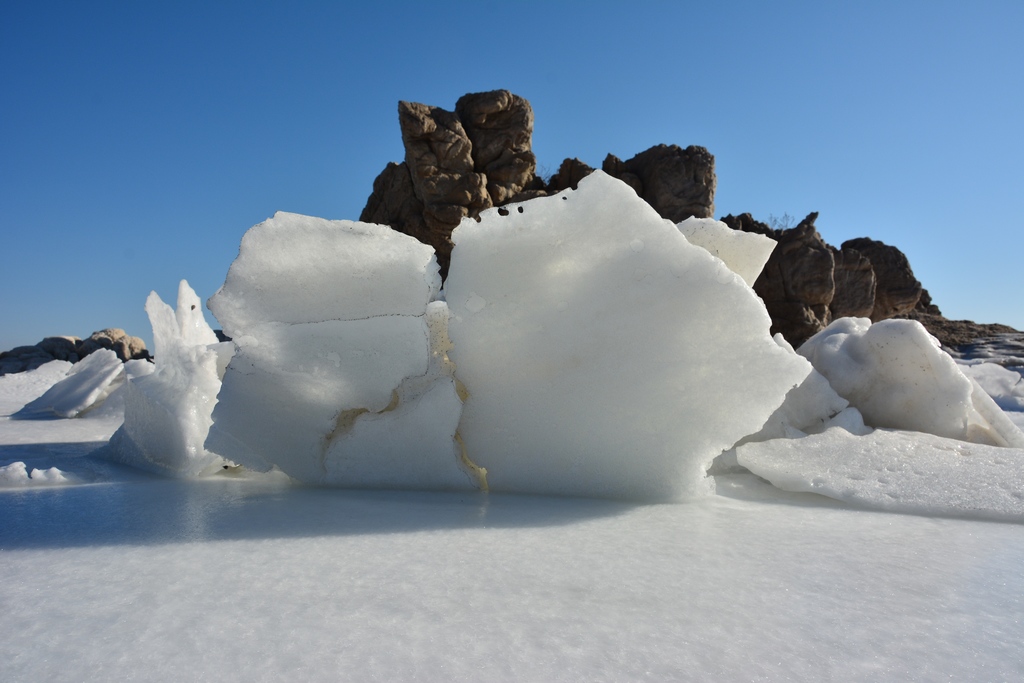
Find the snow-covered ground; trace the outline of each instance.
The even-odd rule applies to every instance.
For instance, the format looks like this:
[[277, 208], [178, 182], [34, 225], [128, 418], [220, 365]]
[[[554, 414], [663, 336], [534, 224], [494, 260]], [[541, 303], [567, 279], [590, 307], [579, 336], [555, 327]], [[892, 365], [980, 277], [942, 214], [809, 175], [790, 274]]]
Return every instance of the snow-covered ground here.
[[21, 483], [0, 490], [0, 677], [5, 681], [517, 680], [1016, 681], [1024, 674], [1024, 525], [865, 511], [818, 495], [785, 493], [748, 474], [718, 476], [717, 495], [687, 503], [643, 505], [584, 499], [469, 493], [359, 492], [301, 486], [280, 475], [221, 475], [191, 480], [169, 479], [87, 456], [118, 428], [117, 414], [46, 420], [12, 420], [7, 416], [45, 391], [55, 378], [33, 373], [0, 377], [0, 466], [23, 461], [28, 470], [58, 468], [72, 483]]

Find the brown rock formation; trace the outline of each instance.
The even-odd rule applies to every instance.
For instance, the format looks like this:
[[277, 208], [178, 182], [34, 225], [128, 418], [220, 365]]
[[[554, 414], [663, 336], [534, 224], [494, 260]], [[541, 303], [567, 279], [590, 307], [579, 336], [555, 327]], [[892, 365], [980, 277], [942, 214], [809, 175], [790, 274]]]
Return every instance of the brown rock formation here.
[[490, 92], [466, 94], [457, 101], [455, 111], [467, 134], [472, 146], [473, 170], [485, 176], [487, 190], [492, 205], [498, 206], [517, 199], [535, 178], [536, 158], [532, 151], [532, 137], [534, 118], [532, 108], [527, 100], [506, 90], [499, 90]]
[[624, 162], [609, 153], [601, 167], [605, 172], [627, 183], [662, 216], [677, 223], [690, 217], [706, 218], [714, 215], [714, 196], [716, 188], [714, 157], [704, 147], [692, 146], [683, 149], [676, 145], [661, 145], [652, 147]]
[[7, 374], [33, 370], [53, 360], [63, 360], [75, 363], [97, 350], [104, 348], [113, 350], [121, 361], [151, 358], [142, 339], [128, 335], [122, 329], [110, 328], [94, 333], [84, 341], [76, 337], [65, 336], [47, 337], [36, 345], [16, 347], [8, 351], [0, 352], [0, 376]]
[[374, 182], [374, 188], [360, 217], [362, 221], [386, 224], [434, 247], [443, 275], [447, 272], [451, 248], [450, 234], [463, 218], [477, 216], [483, 210], [492, 206], [543, 194], [543, 183], [538, 183], [535, 174], [536, 161], [531, 149], [533, 111], [526, 100], [503, 90], [465, 95], [458, 101], [455, 112], [418, 103], [400, 102], [398, 109], [401, 132], [406, 154], [402, 164], [390, 163]]
[[982, 324], [964, 320], [950, 320], [939, 314], [931, 314], [917, 309], [904, 316], [899, 316], [919, 321], [943, 346], [952, 349], [969, 345], [981, 340], [1007, 334], [1021, 334], [1018, 330], [1008, 326], [999, 324]]
[[556, 173], [552, 176], [547, 185], [547, 192], [553, 194], [568, 189], [576, 189], [580, 180], [592, 173], [595, 169], [577, 158], [573, 158], [564, 160]]
[[108, 328], [93, 333], [90, 337], [84, 340], [77, 347], [78, 354], [81, 359], [99, 349], [108, 349], [113, 350], [122, 362], [135, 359], [148, 359], [150, 356], [142, 339], [127, 334], [123, 329], [115, 328]]
[[876, 280], [871, 261], [858, 251], [848, 247], [838, 249], [829, 245], [835, 264], [833, 275], [835, 290], [833, 298], [829, 306], [832, 320], [843, 317], [870, 317], [875, 305], [876, 287]]
[[857, 238], [843, 243], [842, 249], [852, 248], [859, 252], [870, 261], [875, 273], [876, 283], [875, 304], [869, 318], [874, 322], [910, 313], [917, 305], [921, 297], [923, 289], [920, 282], [915, 278], [905, 255], [898, 248], [867, 238]]

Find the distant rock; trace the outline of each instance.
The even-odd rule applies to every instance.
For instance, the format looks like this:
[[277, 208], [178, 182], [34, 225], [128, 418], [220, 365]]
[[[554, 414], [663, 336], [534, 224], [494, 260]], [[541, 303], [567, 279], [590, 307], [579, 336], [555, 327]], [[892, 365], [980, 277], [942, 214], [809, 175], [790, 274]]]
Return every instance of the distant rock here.
[[684, 149], [676, 145], [661, 144], [650, 148], [624, 162], [609, 153], [601, 169], [627, 183], [663, 217], [678, 223], [690, 217], [705, 218], [714, 216], [714, 197], [717, 185], [714, 158], [707, 149], [697, 146], [691, 146]]
[[838, 249], [829, 245], [835, 264], [833, 275], [835, 290], [833, 298], [829, 306], [832, 320], [847, 317], [870, 317], [874, 309], [876, 294], [876, 277], [871, 261], [857, 250], [849, 247]]
[[914, 310], [905, 315], [899, 316], [920, 322], [932, 336], [936, 337], [943, 346], [949, 349], [962, 349], [979, 341], [1009, 334], [1020, 334], [1020, 331], [1008, 326], [999, 324], [982, 324], [966, 320], [950, 320], [939, 314], [928, 313], [920, 310]]
[[373, 190], [359, 220], [388, 225], [434, 247], [442, 272], [446, 273], [451, 247], [450, 234], [464, 217], [475, 217], [486, 208], [545, 194], [543, 184], [535, 175], [536, 161], [531, 149], [533, 113], [528, 101], [505, 90], [468, 94], [458, 100], [455, 112], [419, 103], [398, 102], [399, 122], [406, 154], [403, 164], [390, 163], [374, 182]]
[[842, 245], [843, 250], [849, 248], [857, 251], [870, 261], [875, 274], [876, 281], [875, 304], [869, 317], [875, 322], [910, 313], [917, 305], [922, 295], [923, 287], [913, 274], [907, 257], [897, 248], [869, 238], [864, 237], [846, 241]]
[[122, 328], [108, 328], [93, 333], [90, 337], [82, 341], [78, 348], [79, 357], [84, 357], [100, 349], [111, 349], [122, 362], [137, 359], [147, 359], [151, 357], [142, 338], [128, 335]]
[[576, 189], [580, 180], [592, 173], [595, 169], [577, 158], [573, 158], [564, 160], [557, 171], [547, 183], [547, 191], [552, 194], [568, 189]]
[[20, 346], [0, 353], [0, 376], [7, 374], [32, 370], [56, 359], [55, 357], [37, 346]]
[[71, 336], [46, 337], [35, 346], [50, 355], [55, 359], [68, 361], [74, 363], [78, 362], [83, 357], [82, 350], [82, 341], [80, 338]]
[[123, 329], [110, 328], [95, 332], [85, 340], [69, 336], [48, 337], [35, 345], [17, 347], [5, 352], [0, 352], [0, 376], [7, 374], [33, 370], [53, 360], [62, 360], [76, 363], [99, 349], [111, 349], [122, 362], [135, 359], [147, 359], [151, 358], [143, 340], [127, 334]]

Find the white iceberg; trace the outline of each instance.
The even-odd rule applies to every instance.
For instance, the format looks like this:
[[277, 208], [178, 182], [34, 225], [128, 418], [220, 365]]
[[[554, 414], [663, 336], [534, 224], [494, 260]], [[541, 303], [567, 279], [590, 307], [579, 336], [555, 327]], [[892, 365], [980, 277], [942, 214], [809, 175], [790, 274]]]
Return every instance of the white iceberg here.
[[704, 473], [713, 458], [744, 436], [758, 430], [811, 369], [802, 358], [778, 346], [769, 335], [770, 319], [763, 305], [743, 279], [703, 248], [696, 247], [623, 183], [597, 171], [580, 182], [578, 190], [482, 213], [478, 222], [467, 218], [453, 233], [454, 249], [445, 290], [451, 313], [452, 360], [468, 394], [459, 428], [469, 458], [486, 469], [491, 490], [556, 494], [673, 499], [705, 493], [711, 485]]
[[221, 383], [220, 377], [232, 350], [231, 343], [219, 343], [215, 334], [203, 318], [200, 299], [183, 279], [179, 286], [177, 309], [173, 310], [153, 291], [146, 301], [146, 310], [153, 328], [155, 367], [151, 374], [130, 379], [125, 386], [124, 424], [110, 439], [110, 452], [113, 458], [130, 465], [173, 475], [193, 476], [217, 470], [226, 463], [220, 456], [205, 449], [203, 445], [212, 422], [211, 415]]
[[249, 468], [264, 472], [275, 466], [300, 481], [348, 486], [473, 489], [479, 484], [475, 472], [463, 463], [454, 433], [462, 407], [450, 372], [433, 355], [431, 337], [441, 338], [447, 314], [443, 301], [428, 309], [441, 285], [433, 249], [385, 226], [280, 213], [248, 231], [222, 288], [210, 299], [210, 307], [238, 348], [227, 369], [207, 447]]

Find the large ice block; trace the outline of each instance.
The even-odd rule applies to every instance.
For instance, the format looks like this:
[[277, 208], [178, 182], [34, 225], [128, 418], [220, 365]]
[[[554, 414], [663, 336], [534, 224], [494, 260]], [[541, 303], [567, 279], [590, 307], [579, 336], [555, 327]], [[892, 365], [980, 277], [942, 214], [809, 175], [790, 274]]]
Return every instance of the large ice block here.
[[427, 312], [441, 285], [433, 249], [385, 226], [280, 213], [247, 231], [224, 285], [210, 301], [210, 308], [233, 339], [237, 349], [226, 372], [207, 447], [241, 464], [263, 472], [275, 466], [300, 481], [353, 487], [376, 486], [419, 488], [473, 489], [478, 478], [462, 463], [454, 432], [462, 408], [450, 374], [432, 362], [431, 331]]
[[580, 182], [578, 190], [484, 212], [478, 222], [466, 218], [453, 234], [454, 248], [445, 290], [452, 317], [450, 328], [456, 372], [468, 393], [459, 430], [469, 458], [486, 469], [491, 490], [615, 497], [673, 499], [704, 493], [710, 488], [704, 473], [713, 458], [745, 435], [758, 431], [790, 390], [806, 377], [811, 367], [799, 356], [779, 347], [769, 335], [770, 319], [761, 301], [738, 275], [704, 249], [693, 245], [623, 183], [597, 171]]

